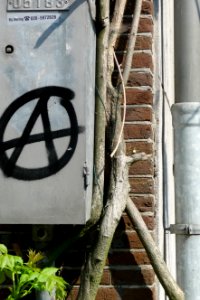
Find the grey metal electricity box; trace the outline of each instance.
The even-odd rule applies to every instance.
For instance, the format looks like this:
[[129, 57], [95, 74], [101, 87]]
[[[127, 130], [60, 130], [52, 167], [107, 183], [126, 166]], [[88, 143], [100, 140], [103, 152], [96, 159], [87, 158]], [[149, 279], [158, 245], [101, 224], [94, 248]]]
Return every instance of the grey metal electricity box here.
[[93, 26], [91, 7], [92, 1], [81, 0], [0, 0], [0, 153], [0, 224], [83, 224], [90, 218], [90, 211], [92, 191], [93, 157], [95, 61], [95, 34]]

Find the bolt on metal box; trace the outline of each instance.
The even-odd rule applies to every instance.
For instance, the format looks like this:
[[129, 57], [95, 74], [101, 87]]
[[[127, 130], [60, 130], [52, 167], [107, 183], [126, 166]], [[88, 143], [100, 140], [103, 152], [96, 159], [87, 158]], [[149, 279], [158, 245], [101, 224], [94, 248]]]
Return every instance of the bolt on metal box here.
[[95, 33], [88, 0], [0, 0], [0, 116], [0, 187], [1, 193], [0, 208], [0, 224], [83, 224], [89, 219], [92, 193], [94, 117], [95, 54]]

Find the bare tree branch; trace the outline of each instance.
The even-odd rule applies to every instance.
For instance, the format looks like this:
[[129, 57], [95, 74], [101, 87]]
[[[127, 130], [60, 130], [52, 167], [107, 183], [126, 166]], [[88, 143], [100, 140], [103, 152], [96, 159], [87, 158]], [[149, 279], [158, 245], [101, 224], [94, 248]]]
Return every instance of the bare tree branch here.
[[[121, 110], [120, 103], [121, 87], [118, 91], [112, 86], [111, 79], [114, 67], [113, 58], [113, 52], [123, 15], [126, 2], [125, 0], [116, 0], [115, 11], [116, 15], [112, 22], [110, 38], [108, 45], [109, 15], [109, 7], [110, 1], [106, 0], [98, 0], [98, 9], [100, 12], [99, 23], [102, 27], [98, 35], [97, 49], [98, 47], [97, 64], [98, 68], [97, 73], [98, 93], [97, 98], [97, 111], [98, 115], [96, 121], [96, 134], [100, 134], [95, 143], [95, 158], [95, 166], [98, 167], [98, 175], [101, 175], [103, 171], [105, 151], [105, 113], [106, 99], [110, 106], [110, 129], [112, 133], [109, 137], [108, 143], [110, 147], [119, 140], [119, 144], [115, 155], [111, 161], [109, 184], [109, 188], [103, 214], [99, 223], [99, 228], [97, 232], [97, 238], [89, 254], [82, 273], [81, 280], [81, 285], [79, 291], [78, 300], [95, 300], [105, 263], [114, 233], [124, 210], [127, 208], [128, 213], [145, 248], [150, 258], [155, 271], [164, 287], [171, 300], [184, 300], [183, 293], [172, 278], [161, 257], [160, 253], [147, 229], [145, 228], [144, 223], [138, 211], [129, 198], [129, 189], [128, 170], [129, 164], [138, 160], [150, 159], [150, 156], [138, 153], [132, 157], [127, 158], [125, 154], [125, 144], [123, 136], [120, 134], [122, 125], [121, 118]], [[126, 57], [123, 78], [126, 85], [130, 73], [133, 54], [141, 10], [142, 0], [136, 0], [136, 3]], [[92, 220], [98, 220], [102, 205], [102, 200], [103, 188], [102, 190], [95, 186], [92, 210], [93, 214]], [[98, 178], [101, 188], [103, 187], [103, 178]], [[103, 104], [99, 109], [98, 106], [103, 98]], [[106, 83], [108, 88], [106, 93]], [[94, 210], [98, 211], [97, 215]]]
[[131, 68], [132, 64], [132, 59], [134, 51], [138, 28], [140, 17], [142, 5], [142, 0], [136, 0], [135, 9], [133, 16], [133, 18], [130, 35], [128, 43], [127, 52], [125, 59], [123, 75], [124, 84], [126, 85], [127, 83]]
[[112, 81], [111, 83], [112, 74], [114, 69], [114, 65], [113, 54], [117, 39], [119, 35], [121, 25], [127, 0], [116, 0], [113, 16], [110, 26], [110, 31], [108, 49], [108, 87], [112, 90], [113, 90]]
[[108, 46], [109, 24], [109, 1], [99, 0], [97, 2], [98, 12], [97, 19], [100, 29], [97, 38], [97, 45], [96, 68], [96, 96], [95, 119], [95, 138], [94, 161], [94, 181], [93, 196], [91, 218], [89, 222], [90, 224], [94, 224], [99, 218], [101, 214], [103, 205], [104, 174], [105, 158], [105, 137], [106, 117], [106, 113], [105, 109], [106, 105], [107, 81], [107, 50]]
[[170, 300], [184, 300], [184, 294], [175, 281], [169, 271], [166, 264], [163, 259], [159, 250], [155, 243], [144, 222], [138, 210], [135, 205], [129, 197], [127, 204], [127, 212], [138, 235], [148, 255], [155, 272], [157, 275], [167, 295], [169, 296]]
[[126, 99], [126, 95], [125, 86], [124, 84], [122, 75], [119, 63], [118, 62], [117, 58], [115, 54], [115, 52], [113, 53], [115, 61], [117, 65], [117, 66], [120, 76], [122, 84], [123, 100], [124, 100], [123, 103], [123, 115], [122, 120], [121, 129], [119, 133], [118, 140], [114, 149], [110, 155], [112, 159], [113, 155], [114, 156], [117, 151], [118, 147], [122, 137], [124, 128], [126, 113], [126, 103], [127, 103]]

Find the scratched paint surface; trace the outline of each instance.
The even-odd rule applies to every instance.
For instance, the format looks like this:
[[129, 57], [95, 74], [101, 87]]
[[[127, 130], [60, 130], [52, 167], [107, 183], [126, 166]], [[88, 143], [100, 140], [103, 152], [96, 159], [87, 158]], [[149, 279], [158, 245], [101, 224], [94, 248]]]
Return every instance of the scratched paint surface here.
[[[1, 223], [24, 223], [57, 224], [61, 223], [74, 224], [82, 224], [88, 219], [90, 210], [93, 159], [94, 95], [95, 35], [93, 30], [87, 0], [76, 0], [67, 12], [55, 12], [57, 20], [34, 22], [28, 21], [14, 24], [10, 24], [6, 10], [6, 0], [1, 0], [0, 7], [0, 38], [1, 42], [0, 59], [0, 87], [1, 91], [0, 100], [0, 161], [1, 167], [0, 172], [1, 206], [0, 215]], [[90, 175], [88, 188], [84, 185], [83, 168], [86, 161], [89, 168]], [[8, 14], [11, 19], [12, 12]], [[13, 16], [17, 16], [15, 11]]]

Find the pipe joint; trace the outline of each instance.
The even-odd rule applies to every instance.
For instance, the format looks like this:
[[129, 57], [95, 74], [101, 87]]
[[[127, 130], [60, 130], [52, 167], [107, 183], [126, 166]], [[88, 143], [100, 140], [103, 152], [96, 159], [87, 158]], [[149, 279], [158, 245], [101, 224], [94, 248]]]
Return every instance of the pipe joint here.
[[184, 235], [200, 235], [200, 225], [196, 224], [171, 224], [170, 227], [170, 232], [171, 234]]

